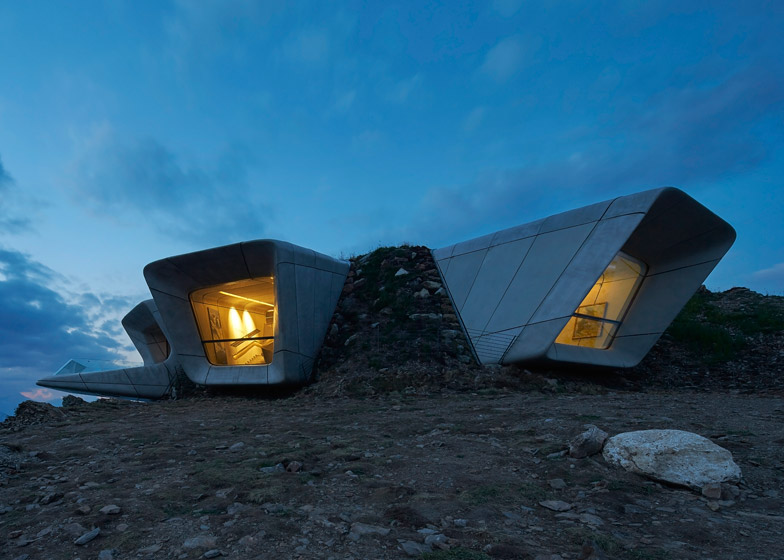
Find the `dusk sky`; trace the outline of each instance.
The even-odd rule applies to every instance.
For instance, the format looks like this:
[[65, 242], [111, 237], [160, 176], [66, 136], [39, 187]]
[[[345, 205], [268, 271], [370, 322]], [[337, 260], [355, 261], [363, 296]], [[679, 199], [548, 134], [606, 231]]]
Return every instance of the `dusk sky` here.
[[0, 10], [0, 411], [9, 414], [26, 396], [56, 403], [63, 394], [35, 387], [35, 380], [54, 372], [71, 357], [141, 361], [121, 327], [119, 318], [149, 295], [141, 272], [144, 264], [163, 257], [249, 239], [277, 238], [340, 257], [405, 242], [434, 248], [624, 194], [667, 185], [681, 188], [734, 226], [739, 239], [706, 283], [714, 291], [742, 285], [763, 293], [784, 295], [784, 56], [784, 2], [578, 2], [503, 0], [488, 2], [298, 2], [119, 0], [100, 2], [2, 2]]

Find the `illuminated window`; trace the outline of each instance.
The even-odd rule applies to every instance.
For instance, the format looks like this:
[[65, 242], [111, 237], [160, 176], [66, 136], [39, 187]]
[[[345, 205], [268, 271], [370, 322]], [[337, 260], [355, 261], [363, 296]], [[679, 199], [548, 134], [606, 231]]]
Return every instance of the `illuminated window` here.
[[195, 291], [189, 295], [206, 355], [210, 363], [216, 365], [258, 365], [267, 364], [272, 361], [276, 315], [274, 281], [272, 277], [251, 279], [219, 285]]
[[575, 312], [572, 317], [556, 339], [556, 343], [601, 349], [608, 348], [640, 285], [647, 268], [645, 264], [623, 253], [618, 253], [602, 274]]

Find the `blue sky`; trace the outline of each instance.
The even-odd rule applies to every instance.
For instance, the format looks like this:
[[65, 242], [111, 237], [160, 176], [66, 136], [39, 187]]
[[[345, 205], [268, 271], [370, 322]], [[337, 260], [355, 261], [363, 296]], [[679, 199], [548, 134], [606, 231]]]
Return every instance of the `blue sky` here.
[[117, 1], [99, 2], [9, 2], [0, 4], [0, 211], [0, 411], [11, 412], [23, 393], [47, 400], [58, 395], [36, 389], [33, 382], [75, 356], [108, 359], [133, 355], [118, 319], [147, 294], [141, 267], [157, 258], [242, 240], [269, 237], [295, 242], [336, 256], [365, 252], [381, 244], [414, 243], [437, 247], [615, 196], [666, 185], [679, 186], [732, 224], [739, 240], [706, 283], [714, 290], [743, 285], [764, 293], [784, 294], [783, 146], [784, 88], [784, 5], [780, 2], [522, 2], [377, 2]]

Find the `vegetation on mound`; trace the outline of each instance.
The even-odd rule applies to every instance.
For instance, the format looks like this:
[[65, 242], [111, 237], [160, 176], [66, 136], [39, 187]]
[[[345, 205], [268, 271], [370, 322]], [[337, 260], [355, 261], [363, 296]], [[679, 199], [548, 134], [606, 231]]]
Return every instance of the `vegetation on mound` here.
[[784, 298], [772, 296], [763, 296], [742, 288], [736, 288], [724, 293], [714, 293], [702, 288], [693, 296], [666, 331], [676, 343], [682, 344], [687, 351], [701, 355], [707, 364], [716, 364], [731, 361], [747, 348], [755, 336], [784, 331]]

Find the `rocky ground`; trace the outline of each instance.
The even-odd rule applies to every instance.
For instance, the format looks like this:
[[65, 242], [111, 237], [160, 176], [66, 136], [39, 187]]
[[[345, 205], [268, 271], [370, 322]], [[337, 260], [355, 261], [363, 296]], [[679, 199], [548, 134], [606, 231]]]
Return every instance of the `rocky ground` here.
[[[419, 557], [425, 560], [515, 559], [784, 559], [784, 400], [784, 298], [764, 296], [739, 288], [718, 294], [701, 289], [639, 367], [625, 371], [547, 370], [476, 366], [426, 247], [385, 248], [355, 259], [316, 368], [317, 382], [297, 392], [235, 396], [182, 387], [181, 400], [151, 403], [103, 400], [87, 404], [72, 399], [63, 409], [27, 402], [0, 427], [0, 557], [9, 559], [300, 558], [350, 559]], [[600, 454], [578, 459], [566, 454], [567, 444], [590, 423], [612, 434], [633, 430], [671, 428], [695, 432], [731, 451], [744, 476], [739, 486], [726, 486], [709, 498], [697, 491], [661, 484], [608, 464]]]
[[[151, 403], [104, 401], [50, 410], [44, 405], [23, 412], [0, 428], [0, 558], [207, 558], [219, 555], [236, 558], [442, 558], [645, 559], [686, 558], [755, 559], [784, 558], [784, 450], [784, 404], [777, 398], [716, 394], [608, 392], [597, 394], [486, 391], [482, 394], [447, 392], [420, 394], [413, 391], [375, 397], [326, 399], [304, 394], [271, 400], [222, 397]], [[737, 494], [710, 500], [691, 490], [666, 486], [608, 465], [600, 455], [576, 460], [564, 453], [567, 443], [590, 422], [611, 433], [650, 428], [676, 428], [700, 433], [732, 452], [744, 475]], [[74, 542], [91, 531], [98, 536], [82, 545]]]
[[741, 287], [715, 294], [702, 287], [643, 361], [636, 368], [612, 371], [581, 368], [535, 370], [532, 377], [516, 367], [490, 370], [476, 366], [448, 297], [443, 288], [429, 249], [423, 246], [380, 248], [372, 253], [352, 259], [351, 270], [316, 367], [317, 382], [307, 390], [321, 396], [368, 396], [411, 387], [429, 389], [479, 390], [488, 388], [541, 389], [544, 378], [556, 378], [566, 389], [584, 391], [590, 385], [638, 391], [672, 389], [707, 392], [784, 395], [784, 297], [762, 295]]

